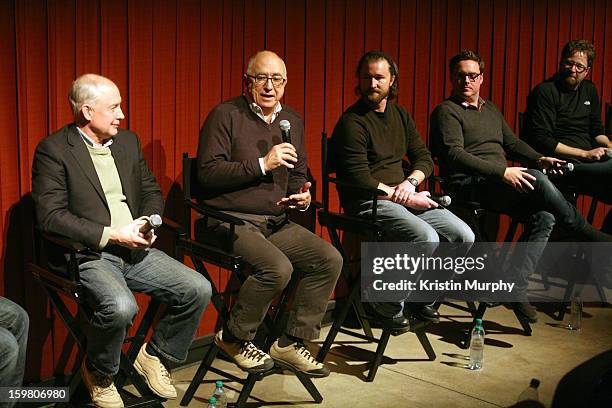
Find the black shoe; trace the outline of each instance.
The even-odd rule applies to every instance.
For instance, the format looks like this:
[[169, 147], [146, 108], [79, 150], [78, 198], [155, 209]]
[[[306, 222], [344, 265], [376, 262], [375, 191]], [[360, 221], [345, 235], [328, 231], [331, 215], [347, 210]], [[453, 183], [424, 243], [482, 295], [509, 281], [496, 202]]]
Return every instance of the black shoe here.
[[379, 327], [385, 329], [389, 329], [398, 334], [401, 332], [405, 332], [410, 330], [410, 325], [408, 320], [402, 315], [394, 317], [387, 317], [382, 315], [374, 308], [368, 303], [364, 303], [364, 309], [368, 315], [369, 320], [371, 325], [375, 327]]
[[440, 318], [440, 314], [433, 306], [429, 305], [425, 305], [418, 309], [413, 312], [412, 316], [416, 319], [427, 322], [438, 323]]
[[513, 308], [515, 312], [516, 312], [526, 319], [531, 323], [536, 323], [538, 319], [537, 312], [535, 308], [528, 302], [519, 302], [514, 304]]

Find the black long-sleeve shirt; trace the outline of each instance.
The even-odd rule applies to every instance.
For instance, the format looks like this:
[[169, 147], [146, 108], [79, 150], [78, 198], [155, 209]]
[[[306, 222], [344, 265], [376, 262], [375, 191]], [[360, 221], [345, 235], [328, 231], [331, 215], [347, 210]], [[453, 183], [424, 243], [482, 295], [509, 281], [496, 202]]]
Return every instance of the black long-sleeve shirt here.
[[601, 108], [595, 85], [590, 81], [584, 79], [576, 90], [566, 90], [554, 77], [545, 81], [534, 88], [528, 97], [523, 134], [522, 136], [532, 147], [546, 155], [553, 155], [559, 142], [569, 146], [586, 150], [590, 150], [598, 146], [595, 140], [596, 136], [604, 134], [604, 130], [600, 115]]
[[499, 110], [489, 101], [483, 103], [480, 109], [463, 103], [453, 98], [449, 98], [435, 108], [431, 116], [431, 135], [434, 152], [440, 157], [441, 175], [451, 180], [468, 176], [478, 175], [502, 180], [507, 164], [506, 154], [525, 162], [533, 162], [542, 156], [527, 144], [516, 137], [507, 124]]
[[[421, 170], [427, 178], [433, 171], [433, 163], [430, 152], [417, 132], [414, 122], [403, 108], [393, 102], [388, 102], [384, 113], [376, 113], [366, 104], [360, 100], [349, 108], [341, 117], [332, 134], [336, 154], [335, 161], [338, 178], [366, 188], [376, 189], [380, 182], [392, 186], [399, 184], [405, 179], [402, 163], [404, 156], [408, 157], [412, 171]], [[367, 199], [341, 189], [340, 196], [342, 203], [348, 200], [361, 199]]]

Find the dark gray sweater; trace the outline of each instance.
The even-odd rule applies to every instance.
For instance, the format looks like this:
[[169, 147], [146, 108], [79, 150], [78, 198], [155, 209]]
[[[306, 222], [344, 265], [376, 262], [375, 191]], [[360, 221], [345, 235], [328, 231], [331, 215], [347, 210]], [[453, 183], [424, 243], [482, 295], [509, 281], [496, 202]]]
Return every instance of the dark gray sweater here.
[[[380, 182], [392, 186], [399, 184], [405, 179], [402, 163], [403, 156], [408, 156], [412, 170], [421, 170], [427, 178], [433, 171], [433, 163], [430, 152], [417, 132], [414, 122], [403, 108], [389, 101], [384, 114], [377, 114], [366, 104], [360, 100], [349, 108], [341, 117], [334, 130], [332, 137], [336, 151], [335, 155], [337, 172], [339, 178], [363, 187], [375, 189]], [[341, 190], [340, 195], [341, 201], [363, 198]]]
[[[307, 180], [306, 152], [304, 142], [304, 127], [301, 116], [285, 105], [272, 124], [268, 124], [251, 111], [244, 95], [220, 104], [209, 114], [201, 130], [198, 151], [198, 180], [205, 193], [198, 200], [217, 209], [263, 215], [279, 215], [285, 210], [276, 204], [281, 198], [298, 191]], [[298, 153], [298, 161], [290, 172], [283, 165], [264, 176], [257, 160], [264, 156], [274, 145], [282, 143], [282, 138], [279, 123], [283, 118], [291, 122], [291, 141]]]
[[507, 164], [506, 154], [525, 163], [532, 162], [543, 156], [515, 136], [496, 107], [490, 102], [485, 102], [480, 111], [473, 106], [467, 107], [463, 106], [460, 101], [449, 98], [435, 108], [431, 116], [431, 136], [432, 148], [440, 160], [440, 168], [442, 176], [451, 180], [473, 175], [478, 175], [502, 180]]

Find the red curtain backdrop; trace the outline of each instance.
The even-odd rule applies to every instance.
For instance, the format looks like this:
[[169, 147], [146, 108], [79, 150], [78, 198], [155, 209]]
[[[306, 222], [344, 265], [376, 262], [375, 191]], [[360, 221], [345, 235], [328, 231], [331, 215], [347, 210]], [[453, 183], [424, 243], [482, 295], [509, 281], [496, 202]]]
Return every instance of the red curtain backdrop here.
[[[177, 215], [181, 188], [181, 152], [195, 154], [199, 128], [210, 109], [223, 100], [242, 93], [241, 79], [249, 55], [266, 47], [284, 57], [289, 71], [285, 102], [303, 114], [306, 125], [309, 161], [314, 176], [320, 178], [320, 131], [331, 131], [342, 111], [354, 102], [355, 66], [359, 57], [369, 49], [383, 49], [396, 58], [400, 71], [400, 102], [411, 113], [423, 138], [427, 140], [429, 112], [449, 94], [448, 59], [463, 47], [479, 51], [486, 61], [484, 97], [493, 100], [515, 130], [529, 89], [555, 72], [561, 46], [571, 38], [586, 38], [594, 43], [598, 53], [591, 75], [605, 104], [612, 96], [612, 0], [421, 0], [180, 0], [0, 0], [0, 133], [4, 136], [0, 148], [0, 194], [2, 262], [0, 272], [0, 293], [13, 298], [28, 309], [32, 322], [27, 381], [52, 377], [54, 366], [71, 348], [63, 343], [67, 335], [48, 306], [43, 292], [24, 270], [24, 264], [32, 255], [31, 237], [25, 225], [32, 218], [27, 206], [31, 184], [31, 164], [36, 142], [72, 120], [65, 95], [73, 78], [92, 71], [112, 78], [121, 90], [126, 118], [123, 125], [138, 132], [149, 164], [166, 194], [169, 217]], [[215, 315], [210, 309], [204, 317], [199, 336], [211, 332]], [[608, 209], [600, 206], [596, 226]]]

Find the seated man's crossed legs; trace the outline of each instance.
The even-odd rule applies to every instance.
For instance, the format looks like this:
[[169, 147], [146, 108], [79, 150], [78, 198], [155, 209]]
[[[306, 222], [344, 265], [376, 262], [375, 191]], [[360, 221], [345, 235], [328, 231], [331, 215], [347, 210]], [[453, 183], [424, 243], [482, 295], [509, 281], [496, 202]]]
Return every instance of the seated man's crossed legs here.
[[[251, 267], [252, 271], [240, 288], [237, 300], [230, 312], [230, 318], [215, 338], [216, 345], [233, 359], [240, 368], [251, 373], [263, 372], [272, 368], [275, 362], [283, 367], [302, 372], [313, 377], [326, 377], [330, 370], [314, 359], [304, 344], [304, 340], [318, 339], [321, 322], [342, 267], [342, 257], [333, 246], [301, 226], [286, 219], [285, 215], [279, 216], [266, 216], [229, 212], [245, 221], [245, 225], [236, 227], [234, 238], [234, 252], [240, 255]], [[289, 282], [294, 271], [301, 273], [284, 332], [272, 345], [269, 354], [257, 348], [252, 342], [273, 300], [282, 293]], [[218, 237], [227, 236], [227, 225], [218, 224], [201, 231]], [[198, 232], [199, 239], [207, 239]]]

